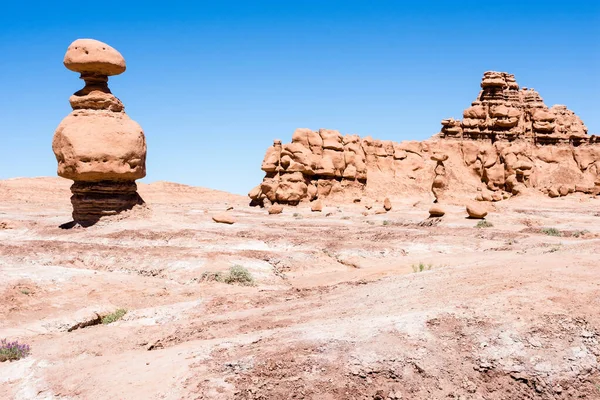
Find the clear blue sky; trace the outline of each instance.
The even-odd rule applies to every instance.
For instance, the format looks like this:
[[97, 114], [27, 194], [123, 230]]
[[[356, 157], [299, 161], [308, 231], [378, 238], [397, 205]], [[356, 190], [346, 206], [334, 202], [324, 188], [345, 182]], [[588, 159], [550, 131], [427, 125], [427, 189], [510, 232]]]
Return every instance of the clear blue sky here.
[[56, 163], [50, 146], [55, 127], [71, 110], [67, 98], [83, 86], [80, 79], [61, 64], [67, 46], [76, 38], [95, 38], [116, 47], [127, 60], [127, 72], [110, 80], [111, 91], [125, 103], [127, 113], [144, 127], [148, 142], [147, 181], [168, 180], [244, 194], [263, 179], [260, 165], [265, 151], [275, 137], [289, 142], [295, 127], [327, 128], [396, 141], [427, 138], [439, 131], [440, 119], [459, 116], [476, 96], [483, 71], [496, 70], [514, 73], [520, 85], [538, 89], [547, 104], [565, 104], [581, 116], [591, 133], [600, 133], [600, 1], [436, 1], [319, 0], [223, 1], [184, 2], [64, 2], [3, 2], [0, 18], [0, 179], [21, 176], [56, 176]]

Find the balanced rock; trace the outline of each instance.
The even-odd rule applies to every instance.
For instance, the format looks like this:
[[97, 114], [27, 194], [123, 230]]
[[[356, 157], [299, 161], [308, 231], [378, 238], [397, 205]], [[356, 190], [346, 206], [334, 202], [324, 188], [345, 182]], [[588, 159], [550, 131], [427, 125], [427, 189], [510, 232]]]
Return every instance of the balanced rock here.
[[83, 226], [93, 225], [103, 216], [116, 214], [144, 203], [137, 191], [135, 180], [143, 178], [146, 174], [146, 143], [142, 128], [125, 113], [123, 105], [108, 89], [108, 76], [120, 74], [126, 70], [125, 61], [119, 52], [106, 44], [92, 39], [78, 39], [70, 45], [64, 59], [64, 64], [67, 68], [80, 74], [85, 83], [85, 87], [71, 96], [70, 101], [73, 111], [60, 123], [55, 132], [52, 147], [58, 163], [58, 175], [74, 181], [72, 189], [73, 220]]
[[488, 213], [484, 205], [477, 203], [471, 203], [466, 206], [466, 210], [468, 215], [470, 218], [481, 219], [485, 218], [485, 217]]
[[214, 215], [212, 218], [214, 222], [228, 224], [234, 224], [235, 220], [231, 214], [225, 212]]
[[445, 215], [445, 212], [443, 208], [438, 204], [435, 204], [431, 206], [429, 210], [429, 216], [432, 217], [441, 217]]
[[274, 204], [269, 208], [268, 213], [271, 214], [281, 214], [283, 211], [283, 206], [279, 204]]

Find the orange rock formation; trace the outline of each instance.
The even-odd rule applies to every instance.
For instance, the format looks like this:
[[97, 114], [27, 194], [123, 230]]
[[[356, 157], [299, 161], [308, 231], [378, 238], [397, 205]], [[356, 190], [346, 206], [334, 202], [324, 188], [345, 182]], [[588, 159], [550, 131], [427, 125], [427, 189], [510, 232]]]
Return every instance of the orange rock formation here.
[[109, 76], [120, 74], [126, 70], [125, 61], [119, 52], [106, 44], [92, 39], [78, 39], [69, 46], [64, 59], [64, 65], [70, 70], [80, 73], [85, 83], [85, 87], [71, 96], [70, 101], [73, 110], [60, 124], [56, 130], [52, 145], [58, 164], [58, 175], [75, 181], [71, 188], [74, 221], [84, 226], [92, 225], [105, 215], [115, 214], [143, 203], [137, 192], [135, 180], [145, 177], [146, 143], [142, 128], [125, 113], [123, 103], [110, 92], [107, 84]]
[[408, 194], [432, 194], [437, 200], [458, 201], [474, 198], [481, 201], [498, 201], [522, 193], [539, 191], [554, 197], [568, 194], [576, 191], [591, 194], [600, 193], [600, 138], [587, 135], [587, 129], [579, 117], [564, 106], [547, 107], [538, 93], [532, 89], [520, 89], [513, 75], [499, 72], [485, 72], [478, 98], [464, 111], [463, 120], [444, 119], [440, 133], [423, 142], [407, 141], [399, 143], [354, 135], [341, 135], [338, 131], [325, 129], [314, 131], [307, 129], [297, 129], [292, 136], [292, 142], [284, 145], [278, 139], [267, 151], [262, 166], [266, 174], [263, 182], [249, 193], [253, 205], [276, 203], [297, 204], [302, 201], [327, 198], [340, 201], [353, 200], [364, 196], [381, 199], [386, 196], [402, 197]]

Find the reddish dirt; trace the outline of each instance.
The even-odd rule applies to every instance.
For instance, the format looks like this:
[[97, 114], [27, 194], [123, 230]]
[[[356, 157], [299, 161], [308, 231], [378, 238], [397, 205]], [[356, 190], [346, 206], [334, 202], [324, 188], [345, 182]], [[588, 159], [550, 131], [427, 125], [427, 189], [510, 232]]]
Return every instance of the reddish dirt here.
[[[446, 206], [447, 214], [440, 220], [426, 220], [430, 200], [417, 198], [393, 199], [390, 213], [363, 215], [363, 205], [325, 206], [322, 213], [311, 213], [309, 206], [287, 207], [281, 215], [268, 215], [265, 209], [248, 207], [247, 197], [167, 183], [140, 185], [139, 192], [149, 205], [85, 229], [58, 229], [70, 217], [69, 182], [51, 178], [0, 180], [0, 337], [31, 344], [32, 354], [20, 361], [0, 363], [0, 398], [19, 399], [600, 399], [600, 199], [577, 194], [562, 198], [515, 198], [497, 204], [487, 218], [493, 227], [479, 229], [460, 206]], [[231, 265], [245, 266], [255, 279], [255, 287], [202, 280], [203, 272], [227, 271]], [[119, 308], [129, 310], [121, 320], [108, 325], [93, 323], [93, 319]], [[213, 223], [211, 216], [230, 207], [235, 225]], [[563, 236], [546, 236], [541, 228], [557, 228]], [[423, 272], [412, 272], [419, 263], [426, 265]]]

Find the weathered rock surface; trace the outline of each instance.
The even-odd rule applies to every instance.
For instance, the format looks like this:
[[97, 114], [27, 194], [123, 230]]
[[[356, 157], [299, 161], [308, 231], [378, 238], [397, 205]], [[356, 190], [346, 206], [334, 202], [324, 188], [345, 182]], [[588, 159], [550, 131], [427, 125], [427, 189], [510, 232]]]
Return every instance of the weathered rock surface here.
[[485, 72], [479, 96], [463, 114], [463, 120], [444, 119], [440, 133], [423, 142], [414, 141], [396, 142], [341, 134], [336, 130], [322, 129], [315, 131], [303, 128], [295, 130], [290, 144], [284, 144], [278, 139], [267, 151], [261, 167], [266, 174], [263, 182], [249, 193], [253, 205], [271, 202], [293, 205], [303, 201], [327, 198], [342, 202], [351, 202], [358, 198], [404, 197], [407, 193], [426, 196], [431, 194], [438, 200], [460, 203], [465, 200], [498, 201], [517, 195], [536, 192], [562, 196], [576, 192], [598, 195], [600, 191], [600, 139], [596, 135], [588, 136], [587, 129], [579, 117], [564, 106], [547, 107], [538, 93], [532, 89], [520, 89], [513, 75], [501, 72]]
[[70, 70], [81, 73], [81, 77], [85, 82], [85, 87], [71, 96], [70, 101], [73, 111], [59, 125], [55, 133], [52, 146], [58, 163], [58, 175], [74, 181], [72, 188], [73, 220], [84, 226], [92, 225], [103, 216], [120, 213], [144, 202], [137, 193], [136, 180], [145, 177], [146, 143], [142, 128], [128, 117], [120, 100], [111, 93], [108, 87], [108, 76], [116, 75], [126, 71], [125, 60], [119, 52], [106, 44], [92, 39], [78, 39], [69, 46], [64, 59], [64, 65]]

